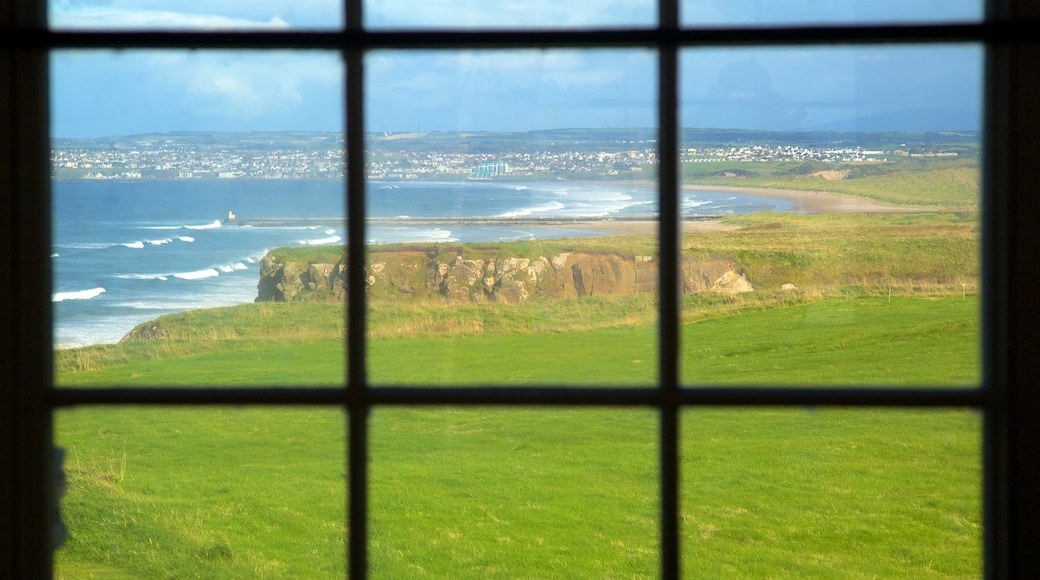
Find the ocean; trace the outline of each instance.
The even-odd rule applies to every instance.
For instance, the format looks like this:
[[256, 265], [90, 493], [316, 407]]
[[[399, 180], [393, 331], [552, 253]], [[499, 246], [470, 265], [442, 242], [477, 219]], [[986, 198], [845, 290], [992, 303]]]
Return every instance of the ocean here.
[[[342, 244], [346, 236], [344, 227], [308, 226], [251, 227], [237, 223], [254, 218], [340, 218], [346, 215], [342, 183], [331, 181], [133, 181], [53, 181], [53, 342], [56, 349], [119, 341], [133, 326], [171, 312], [252, 302], [256, 295], [260, 259], [273, 247]], [[496, 181], [426, 182], [369, 182], [365, 195], [369, 217], [389, 218], [366, 226], [367, 243], [503, 241], [603, 235], [599, 231], [520, 224], [470, 225], [431, 225], [411, 222], [425, 218], [553, 218], [650, 216], [656, 214], [656, 190], [646, 185], [586, 182], [510, 183]], [[682, 205], [685, 214], [743, 214], [767, 210], [783, 211], [791, 208], [790, 202], [729, 193], [698, 192], [683, 194]], [[229, 210], [237, 216], [237, 221], [227, 221]]]

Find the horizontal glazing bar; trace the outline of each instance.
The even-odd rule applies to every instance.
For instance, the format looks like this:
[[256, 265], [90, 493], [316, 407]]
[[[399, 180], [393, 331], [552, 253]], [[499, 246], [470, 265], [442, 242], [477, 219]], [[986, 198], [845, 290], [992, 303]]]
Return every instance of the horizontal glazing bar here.
[[657, 45], [718, 46], [903, 43], [960, 42], [1030, 42], [1036, 39], [1027, 31], [1040, 29], [1040, 21], [1015, 23], [995, 22], [975, 24], [764, 28], [655, 29], [608, 31], [422, 32], [288, 32], [54, 32], [19, 29], [0, 29], [0, 48], [159, 48], [296, 49], [420, 48], [424, 49], [453, 48], [556, 47], [651, 46]]
[[[744, 388], [683, 389], [678, 393], [668, 393], [655, 389], [584, 388], [565, 387], [543, 388], [418, 388], [397, 387], [365, 390], [360, 404], [370, 406], [384, 405], [417, 406], [425, 405], [480, 406], [661, 406], [669, 403], [684, 406], [854, 406], [887, 407], [986, 407], [993, 404], [992, 394], [983, 390], [928, 388], [901, 389], [853, 388], [802, 388], [798, 389]], [[51, 406], [164, 404], [169, 405], [346, 405], [352, 401], [344, 389], [319, 388], [233, 389], [177, 389], [157, 388], [69, 389], [51, 391]]]

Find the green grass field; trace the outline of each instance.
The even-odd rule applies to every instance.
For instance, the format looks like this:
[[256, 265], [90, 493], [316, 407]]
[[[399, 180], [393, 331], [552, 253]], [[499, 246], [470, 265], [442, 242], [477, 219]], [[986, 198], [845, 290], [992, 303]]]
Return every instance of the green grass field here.
[[[682, 570], [687, 577], [966, 578], [981, 575], [981, 418], [975, 411], [813, 408], [689, 408], [680, 415]], [[369, 554], [373, 578], [652, 578], [658, 575], [658, 418], [648, 409], [443, 408], [379, 407], [371, 413]], [[325, 408], [194, 408], [84, 407], [55, 413], [55, 440], [66, 449], [69, 490], [62, 504], [71, 539], [56, 555], [58, 578], [341, 578], [345, 571], [346, 425], [342, 411]], [[981, 378], [977, 226], [971, 214], [827, 216], [764, 214], [731, 219], [744, 229], [684, 237], [683, 250], [695, 256], [732, 255], [757, 291], [740, 295], [692, 294], [683, 299], [681, 375], [685, 385], [898, 385], [975, 387]], [[370, 304], [368, 374], [373, 385], [581, 385], [654, 386], [657, 381], [657, 303], [651, 295], [467, 306], [402, 302]], [[55, 373], [58, 386], [339, 385], [345, 376], [343, 305], [304, 302], [255, 304], [170, 315], [159, 320], [165, 339], [55, 351]], [[588, 240], [590, 247], [646, 247], [646, 238]], [[785, 281], [799, 285], [797, 291], [779, 291]]]
[[980, 172], [978, 160], [969, 158], [952, 159], [899, 159], [880, 165], [817, 163], [814, 170], [849, 171], [845, 179], [831, 180], [805, 172], [805, 163], [788, 161], [755, 163], [737, 162], [702, 163], [685, 163], [681, 166], [684, 183], [704, 185], [725, 185], [743, 187], [760, 187], [828, 192], [866, 198], [893, 205], [935, 207], [950, 210], [978, 211], [980, 204]]
[[[980, 573], [980, 420], [968, 411], [701, 409], [683, 413], [683, 567], [691, 576], [972, 577]], [[375, 577], [653, 577], [657, 569], [656, 417], [646, 410], [472, 410], [385, 408], [372, 413], [371, 558]], [[58, 556], [59, 577], [337, 577], [344, 571], [344, 419], [336, 410], [87, 408], [60, 412], [56, 419], [57, 443], [67, 448], [70, 489], [63, 506], [72, 536]], [[684, 326], [683, 376], [704, 383], [905, 383], [969, 385], [978, 379], [977, 299], [948, 296], [937, 298], [839, 298], [732, 314]], [[371, 378], [380, 383], [551, 383], [653, 384], [653, 326], [563, 333], [375, 340], [370, 351]], [[331, 338], [301, 340], [225, 339], [223, 347], [167, 360], [132, 361], [60, 376], [64, 384], [148, 384], [169, 376], [233, 384], [273, 375], [290, 384], [333, 384], [343, 377], [342, 341]], [[269, 309], [277, 319], [300, 304], [236, 306], [227, 316], [256, 317], [255, 308]], [[327, 361], [319, 370], [297, 361]]]

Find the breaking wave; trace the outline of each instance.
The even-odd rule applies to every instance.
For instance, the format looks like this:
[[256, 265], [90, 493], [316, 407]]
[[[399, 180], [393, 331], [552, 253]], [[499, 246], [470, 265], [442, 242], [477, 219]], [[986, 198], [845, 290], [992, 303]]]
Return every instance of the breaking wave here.
[[545, 213], [562, 210], [567, 206], [557, 201], [552, 201], [546, 203], [499, 214], [499, 217], [509, 218], [518, 217], [525, 217], [537, 213]]
[[298, 244], [305, 245], [322, 245], [331, 244], [339, 242], [343, 239], [339, 236], [334, 235], [329, 237], [307, 240], [299, 240]]
[[67, 300], [84, 300], [94, 298], [107, 291], [104, 289], [106, 288], [99, 287], [91, 289], [79, 291], [65, 292], [60, 292], [52, 294], [52, 302], [61, 302]]
[[175, 273], [171, 276], [181, 279], [188, 280], [195, 280], [219, 276], [219, 272], [213, 268], [206, 269], [189, 272]]
[[213, 229], [222, 227], [220, 220], [215, 220], [212, 222], [207, 224], [197, 225], [186, 225], [182, 227], [193, 230], [200, 230]]

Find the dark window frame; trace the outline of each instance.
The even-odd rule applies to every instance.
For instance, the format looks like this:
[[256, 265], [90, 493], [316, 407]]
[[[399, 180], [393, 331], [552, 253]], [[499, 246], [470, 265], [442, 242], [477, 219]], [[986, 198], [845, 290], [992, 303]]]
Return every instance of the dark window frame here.
[[[1032, 285], [1039, 281], [1037, 185], [1040, 181], [1040, 115], [1040, 47], [1028, 36], [1040, 27], [1040, 7], [1028, 0], [990, 0], [984, 23], [957, 25], [843, 26], [774, 27], [690, 30], [678, 26], [678, 0], [659, 1], [660, 26], [651, 30], [484, 32], [368, 32], [359, 27], [362, 0], [346, 0], [347, 29], [339, 32], [242, 33], [46, 32], [43, 1], [0, 0], [0, 237], [0, 254], [10, 261], [16, 281], [0, 284], [0, 304], [6, 313], [0, 339], [0, 576], [20, 578], [52, 577], [49, 520], [53, 502], [50, 457], [52, 411], [78, 405], [324, 405], [345, 408], [349, 417], [349, 568], [352, 578], [367, 574], [367, 509], [368, 413], [373, 407], [403, 405], [452, 406], [630, 406], [655, 408], [659, 413], [661, 576], [679, 577], [679, 412], [697, 406], [799, 406], [975, 408], [984, 414], [984, 569], [988, 578], [1040, 576], [1039, 542], [1040, 397], [1034, 393], [1040, 328]], [[347, 192], [363, 192], [363, 54], [369, 49], [573, 47], [648, 47], [658, 50], [661, 178], [661, 285], [659, 385], [657, 389], [491, 388], [475, 389], [369, 388], [365, 375], [364, 302], [356, 298], [348, 302], [348, 376], [343, 388], [265, 389], [53, 389], [51, 370], [49, 159], [47, 51], [53, 48], [321, 48], [342, 51], [346, 59]], [[803, 45], [948, 42], [981, 42], [986, 48], [983, 256], [983, 383], [980, 389], [814, 388], [810, 389], [682, 388], [679, 381], [678, 212], [677, 54], [686, 46]], [[353, 265], [364, 260], [364, 196], [348, 194], [350, 260]], [[350, 297], [363, 296], [362, 268], [349, 268]]]

